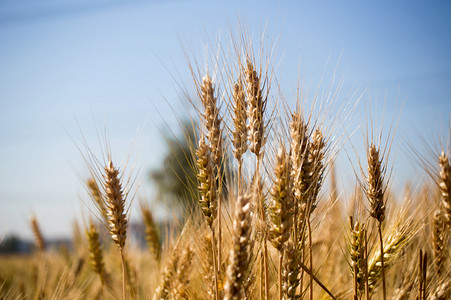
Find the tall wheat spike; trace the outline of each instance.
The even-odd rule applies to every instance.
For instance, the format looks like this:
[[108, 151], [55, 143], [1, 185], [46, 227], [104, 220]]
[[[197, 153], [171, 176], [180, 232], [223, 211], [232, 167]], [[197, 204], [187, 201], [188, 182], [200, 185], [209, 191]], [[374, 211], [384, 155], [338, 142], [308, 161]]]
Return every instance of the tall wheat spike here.
[[102, 216], [106, 216], [107, 212], [105, 206], [105, 201], [98, 185], [95, 179], [91, 178], [86, 182], [88, 189], [90, 195], [101, 215]]
[[247, 141], [248, 130], [247, 129], [247, 112], [246, 114], [247, 107], [247, 103], [245, 97], [245, 92], [241, 80], [238, 80], [233, 87], [233, 109], [234, 113], [233, 120], [234, 128], [233, 135], [234, 155], [237, 160], [241, 163], [242, 155], [246, 152], [248, 148]]
[[106, 206], [108, 221], [110, 235], [113, 240], [122, 251], [125, 245], [128, 221], [127, 220], [125, 208], [125, 199], [120, 181], [119, 170], [115, 168], [111, 160], [109, 160], [108, 165], [105, 167], [104, 182], [106, 197]]
[[217, 212], [216, 182], [214, 176], [211, 156], [209, 147], [206, 144], [204, 136], [202, 135], [199, 140], [198, 147], [196, 151], [197, 163], [198, 175], [197, 173], [198, 183], [198, 189], [200, 193], [201, 197], [199, 201], [200, 206], [205, 218], [207, 225], [212, 229], [214, 219], [216, 218]]
[[201, 100], [203, 104], [204, 108], [204, 124], [208, 132], [207, 134], [207, 138], [210, 144], [210, 151], [211, 149], [213, 163], [217, 166], [220, 166], [223, 156], [224, 150], [222, 133], [221, 128], [221, 119], [219, 113], [219, 109], [217, 105], [217, 99], [214, 95], [215, 91], [212, 80], [209, 75], [205, 75], [202, 81], [201, 90]]
[[110, 236], [119, 248], [122, 265], [122, 289], [123, 293], [122, 298], [126, 300], [126, 270], [124, 254], [124, 250], [126, 238], [128, 222], [125, 207], [125, 199], [118, 169], [114, 167], [113, 163], [110, 158], [107, 165], [104, 169], [105, 173], [104, 176], [105, 198], [108, 223]]
[[442, 205], [445, 219], [448, 225], [451, 226], [451, 199], [450, 195], [451, 185], [451, 170], [449, 157], [443, 151], [439, 157], [439, 164], [440, 168], [439, 177], [439, 187], [441, 192], [442, 200]]
[[188, 291], [189, 284], [189, 280], [190, 268], [191, 267], [194, 253], [192, 249], [188, 246], [182, 253], [178, 264], [177, 269], [175, 276], [175, 284], [174, 299], [180, 300], [185, 299], [190, 299]]
[[266, 99], [263, 98], [263, 93], [261, 85], [261, 79], [254, 67], [253, 63], [248, 59], [245, 70], [246, 80], [247, 113], [248, 119], [249, 120], [248, 127], [249, 150], [259, 157], [261, 149], [265, 141], [264, 137], [265, 127], [263, 117], [266, 106]]
[[385, 167], [382, 166], [382, 160], [379, 153], [379, 150], [372, 142], [367, 151], [368, 170], [366, 190], [365, 188], [367, 197], [370, 203], [370, 215], [378, 221], [378, 227], [380, 246], [380, 258], [383, 292], [383, 299], [386, 300], [386, 288], [384, 264], [385, 264], [385, 259], [382, 232], [382, 223], [385, 218], [385, 202], [384, 196], [386, 188], [385, 186], [384, 179]]
[[280, 253], [284, 244], [289, 239], [289, 231], [292, 225], [292, 209], [293, 205], [291, 195], [290, 164], [285, 149], [281, 146], [280, 146], [277, 153], [274, 174], [275, 172], [274, 183], [270, 191], [272, 197], [269, 202], [268, 209], [270, 225], [269, 233], [271, 242]]
[[103, 255], [103, 251], [100, 244], [99, 235], [95, 226], [91, 223], [86, 231], [86, 233], [88, 240], [89, 253], [90, 263], [95, 273], [97, 273], [103, 285], [107, 285], [107, 275], [104, 262]]
[[164, 268], [162, 276], [160, 285], [156, 290], [154, 296], [154, 300], [164, 300], [169, 299], [170, 294], [174, 289], [173, 282], [175, 281], [175, 277], [177, 273], [177, 266], [180, 259], [180, 254], [178, 249], [174, 248], [172, 251], [171, 256], [168, 261]]
[[[412, 234], [409, 223], [405, 223], [390, 232], [389, 233], [384, 244], [384, 267], [387, 269], [396, 262], [398, 255], [402, 253], [402, 250], [412, 237]], [[380, 252], [376, 251], [368, 260], [368, 278], [369, 292], [372, 293], [382, 276], [382, 260]]]
[[[352, 216], [350, 219], [351, 231], [351, 235], [349, 243], [349, 251], [351, 259], [351, 269], [353, 274], [356, 278], [357, 284], [357, 289], [355, 292], [355, 296], [361, 295], [364, 293], [365, 285], [365, 277], [367, 265], [365, 254], [365, 228], [358, 221], [354, 223]], [[354, 274], [356, 270], [358, 274]]]
[[436, 270], [439, 275], [443, 272], [443, 265], [446, 258], [445, 242], [446, 240], [446, 226], [441, 213], [438, 209], [434, 214], [433, 218], [432, 239], [432, 245], [434, 257], [434, 262]]
[[35, 238], [35, 244], [37, 249], [41, 252], [43, 252], [45, 249], [45, 241], [37, 219], [35, 216], [36, 215], [32, 215], [30, 219], [31, 228], [34, 236]]
[[291, 140], [290, 145], [291, 175], [294, 200], [294, 216], [295, 220], [294, 225], [294, 238], [296, 243], [301, 241], [303, 237], [303, 228], [305, 225], [305, 221], [307, 209], [307, 192], [311, 182], [310, 163], [308, 159], [309, 138], [307, 125], [306, 125], [300, 112], [292, 113], [290, 124], [290, 136]]
[[145, 238], [149, 249], [154, 256], [157, 261], [159, 262], [161, 249], [160, 248], [160, 239], [159, 232], [157, 226], [154, 221], [152, 214], [148, 206], [142, 205], [141, 206], [142, 219], [145, 226]]
[[244, 195], [237, 198], [233, 222], [232, 251], [231, 249], [229, 256], [229, 264], [227, 270], [227, 275], [224, 289], [225, 291], [225, 295], [224, 299], [243, 299], [242, 289], [246, 279], [244, 275], [249, 267], [250, 261], [249, 262], [250, 252], [249, 254], [251, 240], [250, 240], [252, 232], [250, 210], [250, 195]]
[[278, 283], [279, 281], [279, 299], [282, 300], [282, 269], [283, 247], [289, 236], [292, 225], [292, 210], [293, 204], [291, 196], [292, 188], [291, 189], [290, 168], [290, 163], [284, 147], [280, 146], [277, 153], [275, 167], [274, 183], [270, 192], [272, 197], [269, 202], [268, 209], [270, 225], [269, 233], [270, 240], [274, 247], [278, 250], [279, 254]]
[[284, 299], [292, 300], [296, 299], [296, 291], [298, 287], [300, 282], [299, 275], [300, 271], [300, 267], [298, 264], [298, 257], [300, 253], [296, 247], [291, 240], [289, 240], [284, 251], [283, 259], [282, 278], [282, 292]]

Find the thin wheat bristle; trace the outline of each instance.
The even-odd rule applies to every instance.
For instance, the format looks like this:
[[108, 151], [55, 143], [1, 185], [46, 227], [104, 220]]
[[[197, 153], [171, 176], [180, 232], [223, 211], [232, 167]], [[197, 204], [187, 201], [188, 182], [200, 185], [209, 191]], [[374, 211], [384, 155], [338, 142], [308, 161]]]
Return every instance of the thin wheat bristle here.
[[436, 269], [437, 273], [440, 274], [443, 272], [443, 265], [446, 258], [445, 245], [446, 229], [446, 225], [443, 219], [442, 215], [440, 211], [436, 211], [434, 214], [433, 220], [432, 241], [432, 245], [434, 257], [434, 262]]
[[239, 161], [241, 160], [242, 156], [246, 152], [248, 148], [247, 141], [247, 134], [248, 136], [247, 126], [246, 121], [247, 123], [247, 102], [246, 102], [244, 89], [241, 81], [240, 80], [234, 84], [233, 89], [233, 96], [234, 104], [233, 108], [234, 112], [233, 121], [234, 127], [233, 136], [234, 154], [235, 158]]
[[383, 173], [382, 162], [380, 158], [379, 151], [373, 143], [371, 145], [367, 153], [368, 167], [367, 185], [366, 192], [371, 206], [370, 211], [370, 215], [374, 218], [380, 222], [383, 222], [385, 218], [385, 212], [384, 193], [385, 191]]
[[118, 245], [120, 249], [123, 249], [125, 245], [126, 235], [128, 222], [126, 217], [125, 206], [125, 200], [120, 180], [119, 170], [114, 167], [111, 159], [105, 169], [104, 181], [106, 197], [106, 205], [110, 235], [114, 242]]
[[224, 287], [225, 295], [224, 299], [242, 299], [242, 289], [246, 279], [244, 275], [247, 271], [249, 267], [249, 263], [250, 253], [249, 254], [251, 239], [250, 241], [251, 233], [250, 212], [249, 195], [242, 196], [239, 196], [236, 203], [235, 213], [233, 223], [233, 227], [232, 248], [229, 257], [229, 264], [227, 270], [226, 282]]
[[265, 128], [263, 119], [263, 115], [265, 110], [265, 102], [263, 96], [263, 92], [261, 89], [261, 80], [251, 61], [249, 59], [245, 68], [246, 82], [246, 88], [247, 106], [248, 104], [247, 113], [248, 119], [249, 121], [248, 128], [249, 150], [254, 153], [257, 157], [260, 155], [260, 151], [264, 143], [264, 136]]
[[198, 148], [196, 151], [198, 174], [197, 173], [198, 183], [198, 189], [201, 195], [199, 202], [202, 212], [204, 215], [208, 226], [212, 228], [214, 219], [216, 218], [217, 210], [216, 208], [217, 204], [215, 181], [212, 164], [210, 151], [205, 141], [204, 136], [201, 136], [199, 140]]
[[276, 158], [274, 182], [270, 192], [272, 196], [268, 207], [270, 226], [269, 232], [271, 241], [274, 247], [280, 252], [284, 243], [288, 240], [290, 232], [289, 231], [292, 225], [292, 209], [293, 205], [291, 195], [290, 164], [285, 149], [281, 146], [278, 151]]
[[30, 219], [31, 227], [33, 234], [35, 238], [35, 244], [37, 249], [41, 252], [43, 252], [45, 249], [45, 241], [37, 219], [33, 214]]
[[202, 81], [201, 92], [201, 100], [204, 106], [204, 123], [207, 130], [207, 138], [210, 144], [210, 149], [212, 153], [212, 159], [215, 165], [219, 166], [221, 161], [223, 157], [224, 150], [222, 133], [221, 128], [221, 119], [219, 113], [219, 109], [217, 105], [217, 99], [214, 94], [215, 90], [211, 79], [209, 75], [205, 75]]
[[88, 243], [90, 262], [91, 265], [94, 270], [94, 272], [98, 274], [101, 280], [102, 284], [106, 284], [107, 275], [104, 263], [103, 256], [103, 251], [100, 244], [99, 235], [94, 225], [90, 223], [90, 225], [86, 231], [86, 234], [88, 239]]
[[442, 200], [442, 205], [445, 219], [448, 225], [451, 226], [451, 200], [450, 196], [451, 182], [451, 169], [449, 157], [443, 151], [439, 157], [439, 164], [440, 168], [439, 177], [439, 187], [441, 192]]
[[150, 210], [147, 206], [142, 205], [141, 207], [142, 219], [145, 226], [145, 238], [149, 249], [156, 259], [159, 260], [160, 258], [160, 238], [158, 229], [154, 221], [152, 214]]

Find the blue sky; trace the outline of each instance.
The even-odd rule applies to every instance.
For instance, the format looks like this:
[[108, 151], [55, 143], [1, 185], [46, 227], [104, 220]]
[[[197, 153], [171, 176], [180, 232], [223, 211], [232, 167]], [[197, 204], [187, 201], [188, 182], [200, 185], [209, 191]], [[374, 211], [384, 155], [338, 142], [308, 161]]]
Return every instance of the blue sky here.
[[[405, 102], [394, 144], [399, 145], [400, 137], [413, 140], [420, 134], [446, 132], [451, 112], [451, 6], [448, 1], [260, 1], [81, 1], [9, 0], [0, 2], [0, 215], [0, 236], [14, 232], [26, 237], [31, 235], [28, 225], [28, 217], [33, 211], [40, 220], [45, 234], [59, 236], [70, 233], [72, 219], [87, 210], [79, 199], [87, 199], [80, 181], [87, 174], [80, 154], [71, 139], [79, 139], [81, 130], [90, 144], [96, 146], [96, 125], [101, 129], [106, 121], [115, 157], [122, 158], [131, 142], [138, 141], [141, 170], [140, 179], [144, 182], [147, 170], [157, 167], [165, 151], [159, 131], [166, 123], [173, 125], [177, 122], [169, 104], [174, 105], [176, 114], [183, 115], [184, 111], [179, 104], [179, 83], [190, 85], [183, 46], [200, 52], [204, 41], [227, 35], [228, 29], [236, 27], [237, 20], [244, 19], [252, 33], [257, 35], [265, 24], [279, 39], [278, 75], [287, 98], [292, 100], [299, 77], [307, 90], [316, 88], [322, 73], [326, 69], [325, 85], [334, 72], [344, 79], [342, 97], [355, 90], [366, 91], [364, 99], [377, 102], [377, 108], [385, 101], [389, 113], [395, 102]], [[398, 146], [395, 168], [401, 185], [407, 178], [418, 179], [418, 175], [410, 176], [415, 168]], [[352, 171], [344, 158], [339, 164], [342, 172], [352, 179]], [[149, 195], [153, 192], [144, 184], [143, 194]], [[363, 139], [357, 134], [356, 144]]]

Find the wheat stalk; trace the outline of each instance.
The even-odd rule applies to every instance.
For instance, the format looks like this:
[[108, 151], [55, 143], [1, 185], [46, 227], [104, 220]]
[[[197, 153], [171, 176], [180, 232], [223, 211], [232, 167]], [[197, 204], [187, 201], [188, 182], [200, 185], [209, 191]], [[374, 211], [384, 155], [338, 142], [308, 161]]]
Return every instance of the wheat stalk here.
[[384, 265], [385, 259], [382, 232], [382, 223], [385, 218], [385, 207], [384, 196], [386, 188], [384, 184], [384, 179], [385, 167], [382, 166], [382, 160], [379, 153], [379, 149], [372, 143], [367, 151], [368, 172], [365, 191], [370, 204], [370, 216], [374, 218], [378, 221], [378, 229], [380, 245], [381, 268], [383, 292], [383, 299], [386, 300], [386, 287]]

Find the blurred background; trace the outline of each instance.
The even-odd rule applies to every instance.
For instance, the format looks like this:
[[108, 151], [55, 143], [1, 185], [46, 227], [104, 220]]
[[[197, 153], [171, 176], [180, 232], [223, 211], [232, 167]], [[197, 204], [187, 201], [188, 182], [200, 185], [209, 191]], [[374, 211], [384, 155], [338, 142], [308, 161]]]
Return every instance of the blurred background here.
[[[265, 28], [278, 40], [278, 54], [276, 60], [277, 77], [284, 91], [285, 100], [293, 108], [298, 81], [308, 91], [314, 91], [319, 85], [327, 89], [331, 82], [342, 87], [336, 100], [347, 102], [353, 94], [363, 95], [361, 102], [350, 118], [349, 133], [354, 144], [363, 144], [360, 124], [365, 120], [365, 103], [373, 103], [378, 117], [387, 114], [388, 129], [393, 115], [400, 116], [391, 157], [394, 161], [393, 190], [400, 192], [408, 181], [416, 182], [425, 178], [421, 171], [408, 157], [406, 143], [421, 143], [419, 136], [433, 142], [433, 136], [448, 136], [451, 107], [451, 7], [450, 1], [379, 1], [368, 3], [353, 1], [171, 1], [121, 0], [59, 1], [43, 0], [2, 0], [0, 7], [0, 239], [8, 235], [15, 235], [25, 239], [33, 237], [28, 222], [31, 214], [37, 215], [46, 238], [70, 237], [73, 219], [87, 219], [89, 198], [84, 188], [84, 182], [89, 174], [83, 159], [83, 138], [96, 152], [106, 127], [114, 158], [124, 162], [131, 147], [133, 160], [139, 162], [137, 179], [138, 197], [152, 199], [157, 193], [148, 175], [161, 169], [168, 150], [166, 136], [179, 132], [177, 119], [187, 117], [183, 104], [182, 88], [193, 88], [184, 52], [202, 52], [205, 41], [224, 40], [244, 22], [253, 36], [258, 37]], [[345, 146], [338, 160], [339, 185], [344, 189], [355, 184], [355, 176], [347, 158], [356, 156], [351, 147]], [[132, 210], [131, 220], [139, 219], [139, 214]], [[162, 210], [156, 218], [165, 217]]]

